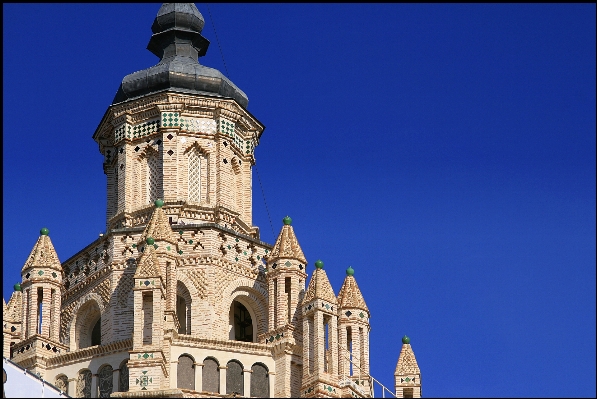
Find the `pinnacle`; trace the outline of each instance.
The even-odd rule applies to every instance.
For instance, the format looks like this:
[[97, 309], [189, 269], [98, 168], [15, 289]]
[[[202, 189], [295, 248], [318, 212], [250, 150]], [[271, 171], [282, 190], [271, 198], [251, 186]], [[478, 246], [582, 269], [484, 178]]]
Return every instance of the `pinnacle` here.
[[22, 272], [31, 267], [47, 267], [62, 272], [62, 267], [50, 238], [48, 234], [41, 234], [38, 239], [22, 269]]
[[286, 258], [295, 259], [304, 264], [308, 263], [307, 262], [297, 239], [290, 221], [287, 225], [285, 221], [271, 253], [270, 259]]
[[404, 343], [401, 350], [394, 374], [397, 375], [405, 375], [420, 374], [420, 370], [413, 351], [410, 344]]
[[338, 301], [339, 307], [344, 309], [349, 308], [353, 308], [360, 309], [366, 311], [369, 315], [369, 311], [362, 294], [353, 275], [347, 275], [342, 286], [338, 295]]
[[170, 225], [168, 217], [164, 212], [163, 207], [156, 207], [141, 237], [138, 245], [143, 245], [147, 239], [152, 239], [155, 241], [166, 241], [172, 244], [176, 245], [176, 241], [174, 237], [173, 231]]
[[322, 299], [329, 302], [333, 304], [337, 303], [337, 299], [332, 288], [326, 273], [322, 268], [316, 268], [313, 274], [303, 301], [303, 303], [307, 303], [314, 299]]
[[137, 278], [153, 277], [157, 277], [161, 276], [158, 260], [153, 246], [149, 244], [145, 246], [145, 249], [140, 258], [138, 264], [134, 277]]

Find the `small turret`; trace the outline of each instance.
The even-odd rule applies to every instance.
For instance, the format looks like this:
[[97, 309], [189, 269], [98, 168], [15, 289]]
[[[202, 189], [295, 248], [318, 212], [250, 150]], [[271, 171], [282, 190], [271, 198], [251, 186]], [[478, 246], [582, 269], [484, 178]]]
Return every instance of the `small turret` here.
[[421, 391], [421, 373], [411, 346], [409, 337], [405, 335], [402, 339], [402, 343], [403, 343], [395, 371], [395, 383], [396, 397], [401, 398], [420, 398], [422, 394]]

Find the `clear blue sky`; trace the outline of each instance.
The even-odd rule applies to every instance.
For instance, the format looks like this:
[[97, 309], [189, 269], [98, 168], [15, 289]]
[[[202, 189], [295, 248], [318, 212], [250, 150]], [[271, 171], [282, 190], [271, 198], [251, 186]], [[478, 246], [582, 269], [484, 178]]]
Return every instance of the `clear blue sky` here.
[[[424, 396], [467, 397], [596, 396], [596, 53], [595, 4], [494, 5], [380, 4], [210, 4], [228, 72], [224, 68], [207, 6], [196, 4], [207, 21], [203, 33], [212, 43], [202, 63], [226, 73], [249, 96], [249, 109], [266, 127], [255, 156], [276, 235], [288, 213], [312, 271], [314, 262], [320, 258], [337, 293], [351, 264], [371, 312], [371, 373], [391, 389], [401, 335], [408, 334], [421, 369]], [[156, 64], [158, 59], [145, 49], [159, 4], [3, 4], [3, 30], [3, 296], [7, 300], [42, 227], [46, 226], [62, 262], [97, 238], [105, 228], [106, 189], [101, 156], [92, 135], [125, 75]], [[262, 241], [274, 242], [258, 181], [253, 173], [254, 223], [261, 227]]]

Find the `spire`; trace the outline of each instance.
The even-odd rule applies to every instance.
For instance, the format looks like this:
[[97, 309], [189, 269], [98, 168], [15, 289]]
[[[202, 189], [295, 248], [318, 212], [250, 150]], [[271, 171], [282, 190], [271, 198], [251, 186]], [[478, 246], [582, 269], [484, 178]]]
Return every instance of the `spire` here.
[[49, 230], [46, 228], [42, 228], [40, 232], [40, 237], [39, 237], [22, 269], [23, 272], [32, 267], [45, 267], [62, 272], [62, 268], [56, 252], [49, 236]]
[[113, 100], [114, 104], [166, 89], [196, 94], [205, 94], [234, 99], [243, 107], [247, 108], [248, 100], [247, 95], [219, 71], [215, 69], [200, 65], [198, 58], [205, 55], [210, 42], [200, 34], [205, 24], [204, 18], [193, 3], [164, 3], [160, 8], [151, 28], [153, 33], [146, 48], [161, 59], [159, 63], [152, 67], [129, 74], [123, 80]]
[[324, 300], [334, 304], [337, 303], [337, 299], [332, 288], [326, 273], [323, 269], [323, 262], [319, 259], [315, 264], [316, 268], [311, 279], [306, 293], [303, 300], [303, 303], [307, 303], [316, 298]]
[[406, 335], [402, 340], [403, 344], [396, 367], [394, 376], [407, 375], [420, 375], [420, 370], [415, 357], [414, 353], [410, 344], [410, 340]]
[[140, 238], [140, 244], [144, 243], [149, 237], [156, 241], [166, 241], [172, 244], [176, 245], [176, 240], [172, 229], [170, 225], [168, 216], [164, 212], [162, 208], [164, 203], [160, 198], [154, 202], [156, 207], [143, 233]]
[[366, 311], [369, 317], [370, 313], [361, 292], [353, 275], [354, 271], [350, 266], [347, 271], [347, 275], [342, 286], [338, 295], [338, 302], [339, 308], [351, 308], [360, 309]]
[[147, 244], [144, 248], [144, 250], [139, 260], [137, 268], [135, 273], [134, 278], [140, 278], [157, 277], [161, 276], [159, 264], [155, 251], [154, 245], [154, 241], [150, 236], [146, 241]]
[[15, 290], [11, 296], [5, 310], [3, 314], [4, 319], [13, 322], [22, 322], [22, 292], [19, 290]]
[[270, 255], [270, 259], [281, 258], [288, 258], [295, 259], [304, 264], [307, 264], [305, 257], [294, 232], [292, 225], [292, 219], [287, 216], [283, 220], [283, 226]]

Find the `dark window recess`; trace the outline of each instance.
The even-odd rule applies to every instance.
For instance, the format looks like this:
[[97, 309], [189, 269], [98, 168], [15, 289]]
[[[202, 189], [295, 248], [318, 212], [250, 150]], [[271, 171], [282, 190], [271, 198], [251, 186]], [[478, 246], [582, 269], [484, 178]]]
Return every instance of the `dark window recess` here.
[[124, 152], [124, 148], [120, 148], [119, 150], [119, 154], [120, 152], [121, 154]]
[[100, 345], [101, 343], [101, 317], [100, 317], [93, 328], [91, 335], [91, 346]]
[[253, 342], [253, 333], [252, 320], [250, 314], [245, 306], [235, 300], [233, 304], [234, 308], [235, 340], [238, 341], [249, 342]]
[[159, 145], [163, 142], [161, 140], [157, 140], [156, 143], [158, 145]]

